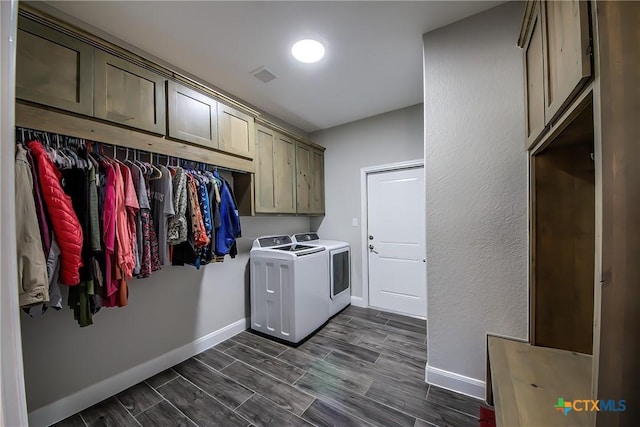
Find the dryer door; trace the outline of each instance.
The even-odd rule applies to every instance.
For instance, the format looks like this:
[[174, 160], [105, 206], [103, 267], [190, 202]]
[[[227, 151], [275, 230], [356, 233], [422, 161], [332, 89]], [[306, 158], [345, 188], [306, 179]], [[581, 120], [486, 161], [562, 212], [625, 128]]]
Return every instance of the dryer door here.
[[343, 292], [350, 292], [350, 248], [348, 247], [330, 251], [330, 260], [331, 266], [330, 270], [331, 274], [331, 299], [333, 299]]

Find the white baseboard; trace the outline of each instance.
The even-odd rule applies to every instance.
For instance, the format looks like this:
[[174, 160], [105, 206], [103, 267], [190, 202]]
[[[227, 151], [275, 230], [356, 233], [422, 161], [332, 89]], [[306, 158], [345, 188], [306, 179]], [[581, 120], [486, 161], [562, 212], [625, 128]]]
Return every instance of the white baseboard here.
[[28, 414], [30, 426], [35, 427], [51, 425], [128, 388], [205, 350], [247, 329], [249, 324], [249, 318], [244, 318], [215, 331], [192, 342], [175, 349], [156, 358], [143, 363], [70, 395], [36, 410]]
[[486, 385], [484, 381], [479, 380], [461, 375], [456, 373], [432, 367], [427, 364], [425, 371], [425, 379], [427, 383], [478, 399], [483, 400], [485, 399], [485, 393]]
[[357, 306], [358, 307], [362, 307], [366, 308], [367, 306], [364, 302], [363, 298], [361, 297], [351, 296], [351, 305]]

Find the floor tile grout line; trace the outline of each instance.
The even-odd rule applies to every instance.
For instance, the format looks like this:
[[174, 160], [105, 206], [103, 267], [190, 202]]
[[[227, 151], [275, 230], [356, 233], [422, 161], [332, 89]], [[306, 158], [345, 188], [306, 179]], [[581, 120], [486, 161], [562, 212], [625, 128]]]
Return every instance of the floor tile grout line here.
[[[234, 358], [237, 362], [238, 361], [245, 363], [245, 364], [254, 368], [277, 379], [282, 382], [289, 384], [287, 381], [284, 381], [278, 378], [273, 374], [263, 370], [259, 368], [259, 367], [244, 361], [242, 359]], [[261, 352], [261, 353], [266, 355], [269, 358], [271, 358], [287, 365], [288, 365], [294, 369], [301, 369], [296, 366], [287, 362], [287, 361], [280, 359], [276, 358], [278, 357], [271, 356]], [[288, 349], [280, 353], [281, 354], [287, 351]], [[244, 346], [246, 347], [251, 349], [252, 348], [248, 346]], [[232, 357], [234, 356], [229, 355]]]
[[153, 408], [164, 401], [164, 396], [160, 395], [161, 399], [160, 400], [149, 407], [142, 411], [138, 414], [134, 416], [134, 418], [140, 415]]
[[[320, 396], [317, 399], [329, 406], [336, 408], [342, 412], [344, 412], [349, 415], [371, 426], [375, 426], [380, 424], [374, 424], [374, 422], [368, 421], [363, 418], [357, 414], [348, 406], [333, 398]], [[379, 402], [372, 399], [366, 396], [359, 396], [371, 400], [372, 402], [379, 403]]]
[[[268, 397], [262, 394], [246, 385], [241, 383], [230, 377], [227, 377], [237, 382], [247, 389], [252, 391], [254, 394], [247, 400], [237, 407], [238, 408], [252, 397], [255, 395], [257, 395], [267, 400], [277, 406], [281, 410], [289, 413], [296, 417], [301, 418], [301, 416], [299, 416], [295, 413], [283, 407]], [[297, 388], [297, 390], [313, 398], [314, 402], [317, 397], [306, 392], [301, 389]], [[244, 363], [245, 362], [237, 361], [240, 363]], [[241, 414], [234, 410], [234, 411], [240, 415]], [[284, 383], [292, 386], [294, 386], [290, 384]], [[225, 373], [219, 372], [223, 374]]]
[[220, 371], [220, 370], [225, 368], [230, 365], [239, 360], [239, 359], [236, 358], [230, 355], [227, 355], [230, 357], [235, 360], [230, 363], [219, 369], [210, 365], [203, 360], [202, 360], [196, 357], [199, 355], [197, 355], [191, 358], [198, 362], [215, 371]]
[[355, 413], [350, 411], [348, 407], [344, 406], [344, 404], [337, 403], [333, 403], [333, 399], [329, 398], [324, 398], [321, 396], [316, 399], [328, 406], [335, 407], [340, 411], [345, 413], [352, 417], [356, 418], [358, 421], [362, 421], [365, 425], [370, 426], [377, 426], [373, 423], [364, 419], [360, 416], [356, 415]]
[[115, 395], [113, 396], [120, 406], [128, 413], [130, 417], [134, 419], [135, 422], [139, 425], [141, 425], [137, 420], [133, 414], [131, 412], [120, 400], [117, 396], [118, 395]]
[[[194, 383], [188, 379], [184, 377], [182, 377], [183, 379], [211, 398], [237, 415], [246, 420], [246, 418], [240, 414], [235, 411], [235, 408], [232, 408], [217, 398], [201, 388]], [[248, 390], [250, 390], [247, 386], [244, 385], [232, 379], [225, 375], [224, 376], [232, 380]], [[218, 372], [222, 374], [223, 373], [218, 371]], [[252, 391], [255, 393], [255, 391], [251, 390]]]
[[[238, 361], [233, 363], [241, 363], [250, 367], [264, 373], [269, 377], [279, 382], [289, 386], [293, 387], [293, 384], [290, 384], [279, 379], [273, 375], [269, 373], [262, 371], [259, 370], [258, 368], [248, 364], [239, 360]], [[268, 398], [255, 390], [250, 389], [250, 388], [243, 384], [242, 384], [245, 388], [249, 389], [262, 396], [266, 398]], [[312, 397], [316, 396], [312, 396], [308, 393], [303, 391], [304, 390], [299, 390], [299, 391]], [[240, 383], [240, 382], [230, 377], [233, 381]], [[220, 371], [220, 373], [224, 374], [224, 373]], [[224, 375], [228, 377], [226, 374]], [[272, 401], [271, 399], [268, 400]]]
[[[418, 417], [417, 415], [413, 415], [405, 410], [399, 409], [395, 407], [380, 401], [368, 396], [364, 396], [375, 402], [386, 406], [414, 418], [419, 419], [433, 425], [433, 423], [430, 423], [422, 418]], [[429, 403], [449, 409], [454, 411], [462, 415], [478, 420], [478, 418], [471, 415], [438, 403], [429, 400]], [[404, 392], [408, 394], [410, 393]]]
[[234, 408], [234, 411], [237, 411], [238, 408], [244, 404], [254, 396], [257, 394], [255, 391], [252, 391], [252, 394], [246, 399], [241, 403]]
[[313, 398], [313, 400], [302, 410], [300, 415], [299, 416], [301, 419], [302, 417], [302, 416], [317, 399], [317, 397], [316, 396], [312, 396]]
[[165, 401], [172, 407], [195, 425], [198, 426], [198, 423], [197, 423], [186, 414], [178, 408], [170, 401], [163, 396], [163, 400]]
[[[289, 346], [275, 356], [273, 356], [265, 352], [253, 347], [244, 344], [236, 341], [236, 345], [238, 345], [249, 348], [250, 349], [256, 351], [269, 357], [276, 358], [282, 354], [289, 350]], [[224, 354], [225, 354], [237, 360], [240, 360], [229, 354], [225, 352]], [[226, 350], [227, 351], [229, 350], [234, 347], [231, 347]]]

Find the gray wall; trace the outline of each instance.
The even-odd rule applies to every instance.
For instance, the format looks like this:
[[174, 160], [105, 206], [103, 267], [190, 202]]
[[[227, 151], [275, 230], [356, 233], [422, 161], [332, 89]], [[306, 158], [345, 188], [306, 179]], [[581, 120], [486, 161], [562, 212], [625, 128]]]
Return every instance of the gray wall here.
[[[360, 170], [364, 167], [423, 158], [423, 115], [422, 104], [409, 107], [310, 134], [313, 141], [326, 147], [324, 162], [325, 168], [325, 202], [326, 216], [322, 219], [312, 219], [312, 225], [320, 234], [321, 238], [347, 241], [351, 244], [352, 296], [362, 297], [362, 267], [360, 226], [362, 222], [360, 217], [361, 211]], [[358, 218], [358, 227], [352, 227], [352, 218]]]
[[33, 319], [22, 315], [22, 336], [28, 411], [32, 411], [157, 357], [237, 321], [249, 316], [248, 283], [245, 273], [251, 244], [256, 237], [269, 234], [289, 234], [309, 230], [309, 218], [262, 218], [242, 217], [243, 238], [238, 240], [239, 254], [234, 260], [226, 257], [224, 263], [208, 265], [198, 270], [191, 266], [177, 267], [167, 266], [147, 279], [132, 279], [129, 283], [129, 306], [122, 308], [104, 308], [94, 316], [94, 325], [83, 328], [77, 326], [71, 310], [65, 308], [59, 312], [48, 311], [42, 318]]
[[[527, 159], [524, 147], [524, 113], [522, 52], [516, 45], [524, 3], [512, 2], [424, 35], [425, 149], [427, 241], [428, 366], [481, 381], [485, 381], [485, 334], [489, 332], [522, 338], [527, 338], [528, 307], [527, 274]], [[460, 379], [460, 390], [471, 392]], [[476, 382], [475, 392], [481, 388]]]

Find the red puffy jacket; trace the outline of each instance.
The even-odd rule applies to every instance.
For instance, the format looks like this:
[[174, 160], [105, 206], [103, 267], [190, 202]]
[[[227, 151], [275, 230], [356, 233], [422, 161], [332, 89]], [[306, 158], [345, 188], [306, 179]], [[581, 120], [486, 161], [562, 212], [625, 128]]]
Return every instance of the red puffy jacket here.
[[36, 161], [42, 195], [48, 211], [56, 238], [61, 252], [61, 259], [59, 280], [64, 285], [77, 285], [80, 281], [79, 269], [82, 265], [81, 255], [83, 242], [83, 235], [81, 226], [73, 208], [71, 199], [63, 190], [60, 182], [61, 174], [49, 158], [42, 144], [36, 141], [31, 141], [27, 145]]

